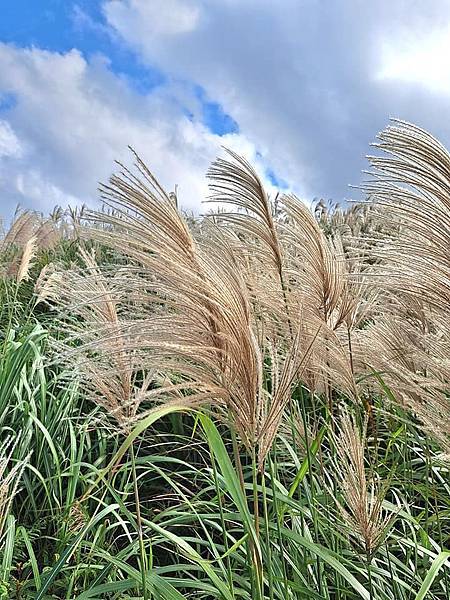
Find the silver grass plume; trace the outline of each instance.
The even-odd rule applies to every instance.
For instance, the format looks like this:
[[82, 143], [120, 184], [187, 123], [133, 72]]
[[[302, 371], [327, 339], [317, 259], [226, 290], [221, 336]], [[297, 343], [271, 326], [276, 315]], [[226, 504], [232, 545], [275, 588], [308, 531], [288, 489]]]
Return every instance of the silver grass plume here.
[[345, 525], [345, 529], [354, 542], [363, 549], [368, 561], [370, 561], [383, 539], [390, 520], [390, 516], [383, 507], [385, 491], [380, 482], [368, 478], [366, 472], [365, 455], [367, 420], [363, 423], [362, 430], [359, 429], [354, 417], [345, 408], [341, 413], [337, 423], [336, 431], [331, 433], [336, 452], [335, 468], [336, 482], [342, 499], [335, 498], [340, 513]]
[[382, 291], [379, 316], [368, 330], [361, 332], [360, 352], [362, 361], [371, 369], [380, 371], [398, 399], [416, 413], [427, 431], [436, 438], [446, 453], [450, 448], [450, 403], [448, 397], [450, 374], [450, 253], [450, 155], [446, 148], [429, 133], [407, 122], [394, 120], [393, 124], [380, 133], [375, 148], [380, 151], [379, 155], [369, 157], [372, 168], [370, 172], [371, 179], [365, 187], [372, 211], [380, 223], [379, 234], [368, 238], [373, 265], [372, 274], [375, 283]]

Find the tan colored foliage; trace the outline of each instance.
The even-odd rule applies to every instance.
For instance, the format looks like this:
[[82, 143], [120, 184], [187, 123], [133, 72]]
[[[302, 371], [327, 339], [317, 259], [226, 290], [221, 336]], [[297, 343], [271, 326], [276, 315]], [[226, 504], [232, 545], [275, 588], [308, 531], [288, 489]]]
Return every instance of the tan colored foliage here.
[[208, 173], [213, 200], [221, 209], [199, 223], [189, 224], [179, 210], [173, 194], [166, 193], [137, 155], [135, 171], [124, 168], [100, 189], [107, 210], [85, 213], [90, 224], [80, 235], [112, 249], [123, 267], [112, 273], [99, 268], [94, 257], [83, 252], [85, 267], [65, 274], [45, 273], [40, 288], [43, 296], [58, 297], [72, 339], [78, 339], [79, 360], [95, 398], [123, 425], [138, 416], [141, 403], [183, 396], [187, 402], [207, 403], [229, 418], [249, 451], [257, 446], [260, 464], [264, 462], [296, 385], [302, 380], [313, 393], [325, 393], [332, 413], [337, 390], [357, 400], [361, 390], [382, 380], [398, 401], [412, 409], [430, 433], [449, 451], [449, 409], [447, 395], [450, 367], [448, 314], [450, 295], [450, 156], [430, 135], [409, 124], [398, 123], [381, 133], [378, 148], [386, 155], [372, 157], [373, 177], [367, 188], [369, 203], [344, 209], [318, 204], [314, 212], [291, 194], [270, 199], [251, 164], [234, 153], [215, 162]]

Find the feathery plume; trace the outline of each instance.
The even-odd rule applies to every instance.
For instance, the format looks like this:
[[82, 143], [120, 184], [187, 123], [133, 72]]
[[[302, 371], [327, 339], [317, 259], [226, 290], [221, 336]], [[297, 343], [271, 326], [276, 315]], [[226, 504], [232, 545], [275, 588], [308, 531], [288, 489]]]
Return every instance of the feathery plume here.
[[[136, 154], [136, 172], [121, 165], [122, 172], [112, 177], [108, 185], [101, 186], [101, 194], [109, 212], [87, 212], [85, 216], [93, 225], [80, 234], [110, 247], [118, 257], [127, 256], [128, 293], [121, 292], [118, 284], [111, 290], [115, 277], [109, 278], [106, 286], [101, 270], [92, 264], [87, 265], [90, 276], [66, 274], [56, 291], [63, 314], [81, 316], [81, 327], [88, 325], [90, 338], [80, 334], [84, 341], [71, 351], [72, 355], [90, 351], [90, 356], [116, 356], [119, 345], [129, 361], [131, 354], [144, 371], [149, 364], [159, 381], [175, 379], [181, 383], [145, 391], [144, 396], [162, 400], [182, 391], [186, 402], [208, 402], [221, 411], [223, 407], [250, 453], [257, 447], [259, 460], [262, 464], [279, 425], [291, 388], [298, 379], [310, 349], [302, 336], [288, 346], [281, 339], [278, 384], [270, 394], [264, 388], [264, 357], [269, 343], [258, 328], [258, 319], [240, 261], [225, 233], [211, 223], [206, 230], [200, 229], [194, 235], [170, 196], [162, 188]], [[95, 388], [101, 390], [101, 400], [123, 394], [120, 390], [107, 391], [103, 379], [85, 368], [84, 372]], [[85, 312], [107, 304], [115, 309], [108, 309], [108, 319], [113, 315], [113, 327], [104, 328], [103, 317], [94, 319]], [[127, 307], [125, 323], [118, 315], [124, 298], [131, 299], [130, 291], [138, 300]], [[86, 295], [86, 286], [92, 285], [94, 272], [96, 284], [94, 298]], [[113, 372], [134, 371], [129, 363], [125, 369], [115, 366]], [[77, 303], [67, 302], [76, 292]], [[310, 343], [317, 334], [315, 330], [308, 337]], [[108, 411], [114, 410], [109, 399]], [[111, 351], [113, 342], [118, 346]]]
[[427, 132], [407, 122], [395, 120], [393, 124], [380, 133], [374, 147], [381, 151], [380, 155], [368, 157], [372, 167], [370, 180], [365, 186], [372, 212], [381, 224], [379, 236], [368, 240], [371, 244], [372, 276], [383, 291], [378, 313], [383, 314], [367, 332], [361, 332], [361, 353], [363, 361], [373, 369], [382, 370], [387, 384], [402, 402], [415, 412], [428, 432], [432, 434], [446, 450], [450, 447], [450, 404], [448, 398], [450, 375], [450, 323], [448, 317], [450, 306], [450, 186], [450, 154], [443, 145]]
[[363, 424], [361, 433], [355, 419], [347, 410], [343, 410], [338, 421], [337, 431], [332, 433], [337, 456], [335, 463], [335, 470], [338, 484], [342, 497], [342, 501], [336, 499], [337, 505], [346, 526], [348, 533], [364, 551], [369, 562], [383, 539], [391, 516], [383, 509], [384, 491], [378, 482], [368, 480], [366, 473], [365, 460], [365, 453], [367, 421]]
[[33, 260], [36, 255], [37, 249], [37, 240], [35, 236], [33, 236], [26, 242], [23, 249], [21, 258], [20, 262], [17, 267], [16, 280], [19, 284], [23, 281], [29, 279], [29, 272], [33, 265]]

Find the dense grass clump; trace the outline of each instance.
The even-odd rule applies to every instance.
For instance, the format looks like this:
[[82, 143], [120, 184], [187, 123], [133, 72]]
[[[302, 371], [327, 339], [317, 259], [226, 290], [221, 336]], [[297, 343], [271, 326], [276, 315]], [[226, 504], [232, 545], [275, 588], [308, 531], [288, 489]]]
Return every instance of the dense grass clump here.
[[398, 121], [380, 134], [365, 203], [344, 208], [319, 203], [313, 210], [290, 194], [270, 199], [252, 166], [233, 152], [215, 162], [208, 173], [212, 201], [221, 207], [200, 220], [187, 219], [137, 156], [134, 170], [124, 168], [102, 187], [103, 211], [55, 212], [47, 219], [33, 213], [20, 213], [0, 243], [0, 599], [91, 599], [354, 600], [443, 600], [450, 597], [450, 494], [449, 485], [450, 439], [450, 154], [432, 136], [411, 125]]

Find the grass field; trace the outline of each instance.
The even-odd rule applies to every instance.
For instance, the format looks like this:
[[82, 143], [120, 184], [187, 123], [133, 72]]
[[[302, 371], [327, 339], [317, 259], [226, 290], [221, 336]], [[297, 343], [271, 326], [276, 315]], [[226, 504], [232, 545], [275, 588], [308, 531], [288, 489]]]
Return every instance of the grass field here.
[[450, 598], [450, 396], [450, 154], [436, 139], [412, 125], [396, 121], [380, 134], [365, 192], [368, 201], [343, 208], [319, 202], [311, 208], [290, 194], [269, 198], [252, 166], [233, 152], [213, 163], [208, 174], [213, 209], [203, 219], [182, 215], [175, 195], [166, 193], [136, 155], [133, 169], [124, 168], [101, 188], [103, 210], [56, 211], [46, 217], [30, 212], [19, 213], [0, 241], [0, 599], [291, 600], [413, 600]]

